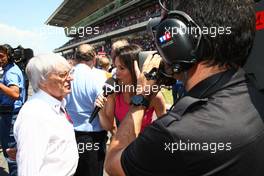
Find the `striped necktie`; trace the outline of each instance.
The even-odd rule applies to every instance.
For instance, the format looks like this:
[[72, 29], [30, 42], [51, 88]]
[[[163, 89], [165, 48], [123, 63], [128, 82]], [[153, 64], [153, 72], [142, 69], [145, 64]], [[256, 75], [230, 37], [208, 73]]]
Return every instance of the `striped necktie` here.
[[63, 112], [64, 113], [67, 120], [72, 124], [73, 124], [73, 122], [70, 116], [67, 112], [65, 108], [61, 107], [60, 108], [61, 112]]

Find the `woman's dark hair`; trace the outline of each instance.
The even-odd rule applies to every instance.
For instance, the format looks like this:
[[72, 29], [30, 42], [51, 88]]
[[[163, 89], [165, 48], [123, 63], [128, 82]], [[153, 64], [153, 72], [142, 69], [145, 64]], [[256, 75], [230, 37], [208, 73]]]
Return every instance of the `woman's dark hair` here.
[[200, 27], [202, 29], [213, 29], [215, 28], [220, 29], [220, 27], [226, 29], [230, 29], [231, 32], [227, 34], [221, 34], [218, 32], [216, 36], [211, 36], [207, 34], [203, 35], [203, 39], [206, 45], [203, 49], [204, 50], [203, 55], [200, 59], [204, 60], [211, 65], [224, 65], [226, 64], [230, 66], [243, 66], [247, 60], [252, 47], [255, 35], [255, 4], [253, 0], [193, 0], [189, 1], [183, 0], [179, 0], [179, 6], [177, 6], [177, 10], [183, 11], [189, 15]]
[[125, 46], [116, 51], [116, 57], [118, 57], [120, 61], [120, 62], [124, 64], [126, 68], [128, 68], [129, 71], [131, 75], [132, 79], [132, 83], [135, 87], [137, 84], [137, 80], [134, 68], [134, 60], [138, 60], [136, 61], [139, 62], [139, 58], [138, 55], [141, 50], [142, 52], [142, 48], [138, 45], [134, 44], [130, 44], [130, 45]]

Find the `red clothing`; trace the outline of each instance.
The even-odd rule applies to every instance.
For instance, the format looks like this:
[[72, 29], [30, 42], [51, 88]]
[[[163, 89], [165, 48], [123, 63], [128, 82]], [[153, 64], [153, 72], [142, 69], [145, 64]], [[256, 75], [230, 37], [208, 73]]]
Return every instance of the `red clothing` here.
[[[114, 112], [115, 116], [118, 120], [120, 122], [124, 119], [129, 110], [130, 105], [125, 102], [124, 99], [124, 98], [122, 93], [118, 93], [115, 100], [115, 108]], [[147, 126], [150, 124], [151, 124], [153, 115], [154, 109], [153, 107], [146, 109], [144, 115], [141, 128], [141, 131]]]

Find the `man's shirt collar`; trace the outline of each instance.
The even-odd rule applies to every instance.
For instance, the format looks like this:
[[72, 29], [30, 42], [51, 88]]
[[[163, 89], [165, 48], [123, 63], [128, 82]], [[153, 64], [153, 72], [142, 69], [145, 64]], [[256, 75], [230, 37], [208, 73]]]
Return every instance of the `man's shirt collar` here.
[[245, 75], [244, 77], [245, 73], [242, 68], [237, 70], [235, 69], [229, 69], [229, 70], [215, 74], [211, 76], [200, 82], [187, 92], [187, 96], [189, 96], [197, 98], [206, 98], [208, 97], [219, 90], [229, 86], [235, 83], [246, 80]]
[[64, 108], [66, 103], [65, 100], [61, 101], [60, 101], [57, 99], [53, 97], [44, 91], [40, 89], [38, 92], [38, 95], [41, 96], [42, 100], [48, 103], [52, 108], [55, 112], [59, 114], [61, 112], [60, 108], [62, 107]]
[[10, 69], [10, 68], [14, 66], [14, 63], [9, 63], [2, 68], [4, 71], [5, 72]]

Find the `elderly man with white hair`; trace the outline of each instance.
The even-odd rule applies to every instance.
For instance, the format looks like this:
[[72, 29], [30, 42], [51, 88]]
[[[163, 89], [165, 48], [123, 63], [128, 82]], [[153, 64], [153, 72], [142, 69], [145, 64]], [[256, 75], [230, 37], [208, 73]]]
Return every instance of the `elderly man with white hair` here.
[[59, 176], [70, 176], [74, 174], [78, 163], [78, 152], [73, 127], [68, 118], [64, 106], [64, 98], [71, 90], [71, 84], [72, 78], [71, 73], [72, 69], [66, 60], [62, 56], [55, 54], [46, 54], [33, 57], [29, 62], [27, 66], [26, 71], [32, 86], [35, 93], [23, 106], [14, 125], [14, 133], [17, 144], [17, 152], [18, 174], [20, 176], [50, 176], [54, 175]]

